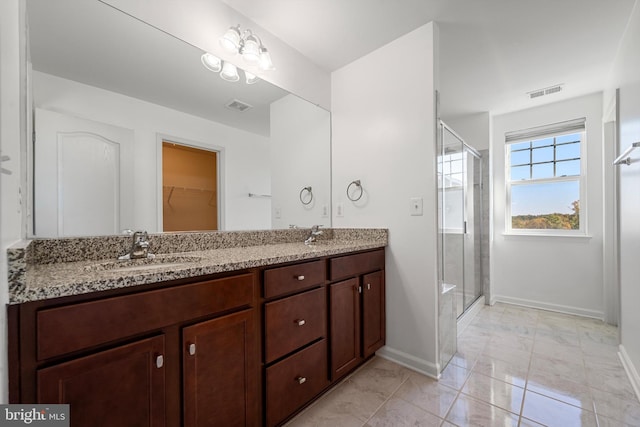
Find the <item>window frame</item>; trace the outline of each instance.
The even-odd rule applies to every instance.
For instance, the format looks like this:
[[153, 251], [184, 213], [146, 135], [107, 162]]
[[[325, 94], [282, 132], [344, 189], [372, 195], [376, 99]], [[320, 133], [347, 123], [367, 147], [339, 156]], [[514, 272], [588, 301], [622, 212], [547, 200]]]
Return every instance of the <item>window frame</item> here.
[[[588, 232], [587, 209], [587, 178], [586, 174], [587, 168], [587, 149], [586, 120], [583, 129], [579, 131], [573, 129], [564, 131], [560, 130], [531, 137], [520, 138], [507, 141], [505, 137], [505, 193], [506, 197], [505, 214], [505, 234], [514, 235], [586, 237]], [[579, 228], [575, 230], [557, 229], [521, 229], [512, 227], [512, 187], [535, 184], [552, 183], [560, 182], [578, 182], [580, 207], [579, 220]], [[533, 178], [515, 181], [511, 181], [511, 152], [510, 147], [514, 144], [525, 142], [531, 142], [552, 137], [556, 138], [568, 134], [580, 134], [580, 175], [545, 178]]]

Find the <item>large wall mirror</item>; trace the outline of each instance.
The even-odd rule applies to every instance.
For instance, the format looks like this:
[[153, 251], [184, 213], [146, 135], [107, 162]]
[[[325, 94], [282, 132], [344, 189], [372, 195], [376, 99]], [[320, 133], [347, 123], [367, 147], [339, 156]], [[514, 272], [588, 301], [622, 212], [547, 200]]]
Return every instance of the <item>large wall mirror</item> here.
[[248, 85], [241, 69], [239, 82], [228, 82], [202, 65], [203, 51], [97, 0], [27, 0], [29, 108], [33, 112], [31, 126], [35, 138], [28, 148], [30, 236], [37, 237], [57, 237], [116, 234], [126, 229], [143, 229], [152, 232], [211, 229], [236, 230], [306, 227], [316, 224], [330, 226], [330, 113], [263, 80]]

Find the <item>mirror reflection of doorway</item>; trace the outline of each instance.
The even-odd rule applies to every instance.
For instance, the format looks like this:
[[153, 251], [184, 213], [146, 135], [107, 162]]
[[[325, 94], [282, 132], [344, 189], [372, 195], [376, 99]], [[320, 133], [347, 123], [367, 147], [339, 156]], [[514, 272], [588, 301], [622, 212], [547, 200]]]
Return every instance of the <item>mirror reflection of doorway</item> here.
[[163, 217], [163, 231], [219, 230], [218, 212], [218, 153], [214, 151], [191, 147], [164, 140], [162, 144]]

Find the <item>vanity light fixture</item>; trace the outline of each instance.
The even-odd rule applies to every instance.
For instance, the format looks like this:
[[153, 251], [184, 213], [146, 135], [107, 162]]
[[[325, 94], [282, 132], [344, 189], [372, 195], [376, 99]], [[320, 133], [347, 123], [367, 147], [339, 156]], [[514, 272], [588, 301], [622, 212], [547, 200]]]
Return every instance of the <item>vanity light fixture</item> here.
[[[236, 82], [240, 80], [239, 72], [236, 66], [228, 62], [225, 62], [210, 53], [204, 53], [201, 58], [202, 63], [204, 67], [213, 72], [220, 73], [220, 77], [225, 80], [231, 82]], [[253, 84], [258, 82], [261, 79], [252, 73], [245, 71], [245, 80], [247, 84]]]
[[258, 77], [253, 74], [246, 71], [245, 72], [246, 84], [254, 84], [260, 80]]
[[239, 53], [248, 64], [257, 66], [264, 71], [275, 70], [269, 53], [259, 37], [249, 29], [241, 31], [240, 25], [229, 28], [219, 40], [221, 46], [230, 53]]
[[220, 77], [224, 80], [231, 82], [235, 82], [239, 80], [239, 75], [236, 66], [228, 62], [225, 62], [220, 73]]

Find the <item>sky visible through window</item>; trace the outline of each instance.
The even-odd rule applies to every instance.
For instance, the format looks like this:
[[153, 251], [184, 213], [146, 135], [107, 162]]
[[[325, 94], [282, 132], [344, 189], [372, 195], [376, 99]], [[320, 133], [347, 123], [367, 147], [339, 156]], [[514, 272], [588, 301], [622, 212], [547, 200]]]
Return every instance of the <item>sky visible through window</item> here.
[[[528, 215], [541, 215], [555, 213], [570, 214], [574, 213], [572, 203], [580, 198], [579, 181], [575, 180], [570, 181], [540, 182], [535, 181], [552, 178], [575, 177], [580, 175], [580, 133], [565, 135], [543, 139], [512, 144], [509, 146], [511, 159], [510, 168], [512, 186], [511, 191], [511, 216]], [[527, 185], [516, 185], [520, 183]]]

